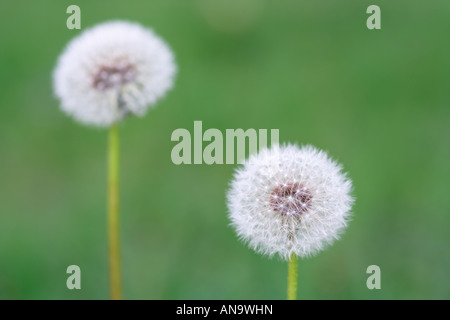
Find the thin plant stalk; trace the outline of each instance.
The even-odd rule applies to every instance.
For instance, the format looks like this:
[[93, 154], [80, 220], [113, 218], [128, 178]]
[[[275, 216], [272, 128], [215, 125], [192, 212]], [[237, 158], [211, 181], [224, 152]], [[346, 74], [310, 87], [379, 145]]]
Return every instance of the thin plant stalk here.
[[288, 262], [288, 271], [287, 296], [287, 300], [297, 300], [298, 275], [298, 259], [296, 254], [292, 253], [290, 258]]
[[108, 223], [108, 237], [109, 259], [109, 274], [110, 296], [111, 300], [118, 300], [122, 299], [121, 284], [120, 246], [119, 225], [119, 137], [117, 124], [113, 124], [109, 129], [108, 144], [108, 213], [107, 217]]

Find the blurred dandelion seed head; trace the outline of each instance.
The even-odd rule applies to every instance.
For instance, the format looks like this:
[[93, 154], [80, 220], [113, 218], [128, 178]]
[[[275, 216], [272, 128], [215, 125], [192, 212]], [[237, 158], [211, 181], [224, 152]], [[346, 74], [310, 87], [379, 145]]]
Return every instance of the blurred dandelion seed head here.
[[336, 240], [343, 231], [347, 225], [353, 200], [350, 194], [353, 184], [343, 172], [341, 166], [328, 157], [326, 153], [311, 146], [307, 146], [300, 148], [294, 145], [275, 146], [270, 149], [265, 149], [249, 158], [241, 169], [235, 173], [228, 195], [229, 218], [239, 237], [248, 243], [255, 251], [272, 256], [277, 254], [284, 259], [288, 260], [292, 253], [302, 257], [314, 255]]
[[144, 116], [149, 107], [153, 105], [171, 89], [176, 71], [176, 67], [173, 54], [168, 45], [151, 30], [143, 27], [138, 24], [122, 21], [112, 21], [103, 23], [85, 31], [69, 43], [59, 58], [53, 75], [55, 95], [61, 100], [61, 107], [63, 111], [72, 116], [81, 123], [103, 127], [108, 126], [122, 119], [127, 115]]

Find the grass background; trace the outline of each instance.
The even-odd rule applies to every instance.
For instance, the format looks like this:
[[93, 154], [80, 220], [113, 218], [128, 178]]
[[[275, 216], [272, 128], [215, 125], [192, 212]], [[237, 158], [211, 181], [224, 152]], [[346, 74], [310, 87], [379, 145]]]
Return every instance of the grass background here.
[[[364, 1], [224, 0], [80, 1], [83, 29], [109, 19], [128, 19], [150, 26], [169, 43], [176, 55], [179, 68], [175, 89], [143, 119], [129, 119], [121, 125], [121, 198], [124, 296], [128, 299], [285, 299], [287, 267], [282, 261], [258, 256], [239, 242], [228, 224], [225, 193], [236, 165], [174, 165], [171, 161], [171, 134], [177, 127], [193, 131], [193, 120], [203, 120], [203, 128], [280, 129], [280, 141], [316, 144], [341, 162], [354, 182], [356, 201], [353, 220], [342, 239], [316, 257], [299, 261], [299, 297], [303, 299], [449, 299], [450, 151], [450, 79], [449, 0], [434, 0], [432, 5], [417, 1]], [[51, 74], [57, 58], [68, 41], [81, 32], [66, 29], [66, 8], [74, 1], [0, 1], [0, 299], [103, 299], [108, 297], [105, 216], [106, 194], [106, 131], [78, 125], [60, 111], [52, 92]], [[382, 30], [369, 31], [365, 26], [367, 6], [377, 3], [382, 9]], [[82, 267], [82, 290], [69, 291], [66, 287], [66, 268], [73, 263]], [[381, 267], [382, 290], [366, 289], [366, 268], [373, 263]]]

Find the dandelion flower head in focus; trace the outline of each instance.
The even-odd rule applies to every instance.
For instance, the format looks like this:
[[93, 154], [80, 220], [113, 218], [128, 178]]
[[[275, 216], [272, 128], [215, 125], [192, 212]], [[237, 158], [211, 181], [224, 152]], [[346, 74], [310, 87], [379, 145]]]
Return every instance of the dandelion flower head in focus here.
[[272, 256], [276, 254], [286, 260], [293, 254], [303, 257], [314, 255], [338, 238], [347, 225], [353, 200], [350, 194], [352, 188], [351, 181], [342, 171], [341, 166], [328, 157], [326, 153], [311, 146], [307, 146], [300, 148], [295, 145], [275, 146], [270, 149], [265, 149], [249, 158], [235, 174], [228, 195], [228, 206], [231, 223], [240, 238], [247, 242], [255, 251]]
[[122, 21], [112, 21], [103, 23], [86, 30], [68, 44], [58, 61], [53, 75], [55, 95], [61, 100], [61, 109], [83, 124], [106, 127], [122, 119], [128, 115], [143, 116], [149, 107], [165, 95], [168, 90], [172, 88], [176, 67], [173, 54], [168, 45], [151, 30], [143, 27], [138, 24]]

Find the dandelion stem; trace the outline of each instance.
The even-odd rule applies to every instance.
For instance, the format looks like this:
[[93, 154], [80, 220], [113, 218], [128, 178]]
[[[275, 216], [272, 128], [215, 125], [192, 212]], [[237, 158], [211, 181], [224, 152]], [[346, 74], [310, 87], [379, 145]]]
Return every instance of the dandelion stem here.
[[108, 146], [108, 235], [109, 257], [109, 270], [110, 292], [110, 298], [113, 300], [121, 300], [121, 294], [120, 257], [119, 234], [119, 152], [119, 146], [118, 129], [117, 124], [113, 124], [109, 129]]
[[298, 276], [298, 268], [297, 255], [294, 253], [292, 253], [290, 258], [288, 262], [288, 273], [287, 294], [287, 300], [297, 300], [297, 296]]

